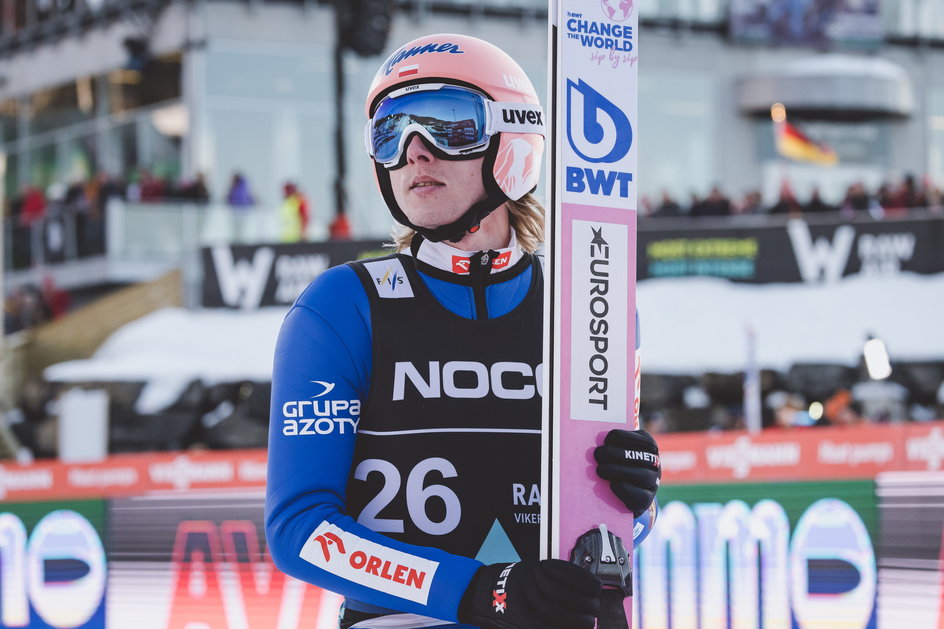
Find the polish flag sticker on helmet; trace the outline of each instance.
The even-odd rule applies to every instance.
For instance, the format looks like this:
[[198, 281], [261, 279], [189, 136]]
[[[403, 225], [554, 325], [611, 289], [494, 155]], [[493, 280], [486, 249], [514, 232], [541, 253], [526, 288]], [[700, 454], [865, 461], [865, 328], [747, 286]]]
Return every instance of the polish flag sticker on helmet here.
[[386, 547], [348, 532], [331, 523], [322, 522], [310, 536], [299, 554], [302, 559], [326, 571], [363, 586], [422, 604], [427, 604], [433, 578], [440, 563]]
[[404, 77], [413, 75], [418, 74], [419, 70], [419, 64], [413, 64], [415, 65], [404, 66], [398, 69], [398, 77]]
[[383, 298], [410, 298], [414, 296], [412, 288], [400, 261], [395, 259], [381, 260], [363, 263], [372, 279], [379, 296]]

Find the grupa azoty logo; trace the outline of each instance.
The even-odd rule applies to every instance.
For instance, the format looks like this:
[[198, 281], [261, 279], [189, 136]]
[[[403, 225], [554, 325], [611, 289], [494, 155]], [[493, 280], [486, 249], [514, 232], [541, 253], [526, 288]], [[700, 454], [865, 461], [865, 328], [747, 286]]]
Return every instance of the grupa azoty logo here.
[[626, 114], [616, 105], [582, 79], [575, 81], [568, 79], [566, 92], [567, 136], [570, 146], [581, 159], [591, 163], [614, 163], [626, 156], [631, 148], [633, 137], [632, 126]]

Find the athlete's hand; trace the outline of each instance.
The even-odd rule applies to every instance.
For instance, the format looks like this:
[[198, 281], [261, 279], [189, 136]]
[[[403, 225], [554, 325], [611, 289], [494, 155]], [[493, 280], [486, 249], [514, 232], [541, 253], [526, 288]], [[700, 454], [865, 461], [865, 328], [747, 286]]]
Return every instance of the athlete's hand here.
[[458, 616], [461, 623], [487, 629], [592, 629], [599, 609], [602, 584], [598, 577], [585, 569], [565, 561], [551, 559], [540, 561], [522, 561], [511, 564], [490, 564], [479, 569], [463, 597]]
[[661, 466], [658, 446], [650, 434], [642, 429], [631, 431], [613, 429], [606, 435], [604, 445], [596, 447], [594, 454], [597, 464], [597, 473], [600, 478], [610, 481], [611, 490], [637, 518], [651, 505], [659, 486], [661, 477]]

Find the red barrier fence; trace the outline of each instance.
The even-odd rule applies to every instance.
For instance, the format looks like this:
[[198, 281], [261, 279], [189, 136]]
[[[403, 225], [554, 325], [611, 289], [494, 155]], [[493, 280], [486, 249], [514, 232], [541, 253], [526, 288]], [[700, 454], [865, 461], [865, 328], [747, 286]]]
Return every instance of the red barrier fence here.
[[[866, 479], [887, 471], [931, 471], [944, 469], [944, 421], [919, 424], [869, 425], [844, 428], [806, 428], [783, 431], [771, 429], [755, 435], [739, 431], [723, 432], [674, 433], [658, 435], [664, 472], [663, 483], [681, 483], [774, 480]], [[100, 462], [87, 463], [37, 462], [29, 465], [10, 464], [0, 465], [0, 502], [116, 497], [170, 491], [263, 488], [266, 480], [266, 452], [262, 450], [238, 450], [116, 455]]]
[[657, 434], [663, 466], [663, 483], [698, 483], [702, 482], [858, 479], [874, 478], [878, 473], [890, 471], [934, 471], [944, 468], [944, 421], [916, 424], [862, 425], [845, 428], [803, 428], [788, 430], [768, 430], [753, 435], [742, 431]]

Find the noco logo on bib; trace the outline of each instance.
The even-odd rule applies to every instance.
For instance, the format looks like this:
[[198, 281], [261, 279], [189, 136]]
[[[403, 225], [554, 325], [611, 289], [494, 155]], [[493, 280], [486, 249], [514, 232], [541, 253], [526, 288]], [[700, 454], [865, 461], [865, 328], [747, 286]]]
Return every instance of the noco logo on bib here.
[[301, 558], [318, 567], [352, 582], [405, 599], [426, 605], [434, 575], [439, 566], [437, 562], [386, 547], [348, 532], [330, 523], [322, 522], [311, 535], [299, 554]]

